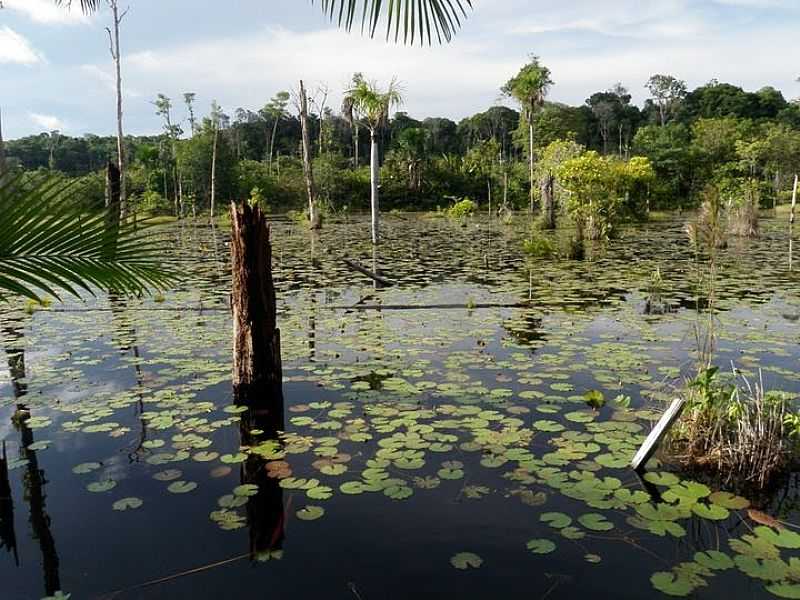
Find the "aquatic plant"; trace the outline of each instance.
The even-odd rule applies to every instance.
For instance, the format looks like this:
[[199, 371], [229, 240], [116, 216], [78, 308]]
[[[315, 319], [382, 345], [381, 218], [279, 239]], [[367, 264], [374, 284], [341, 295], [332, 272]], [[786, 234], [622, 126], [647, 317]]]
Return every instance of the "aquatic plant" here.
[[753, 486], [763, 488], [788, 465], [796, 446], [794, 435], [798, 430], [792, 425], [798, 421], [791, 413], [791, 395], [782, 392], [766, 391], [761, 377], [754, 385], [742, 375], [740, 383], [735, 380], [738, 371], [733, 370], [734, 382], [721, 380], [718, 367], [710, 367], [688, 383], [686, 396], [687, 404], [683, 417], [672, 433], [673, 452], [684, 465], [717, 471], [726, 482]]

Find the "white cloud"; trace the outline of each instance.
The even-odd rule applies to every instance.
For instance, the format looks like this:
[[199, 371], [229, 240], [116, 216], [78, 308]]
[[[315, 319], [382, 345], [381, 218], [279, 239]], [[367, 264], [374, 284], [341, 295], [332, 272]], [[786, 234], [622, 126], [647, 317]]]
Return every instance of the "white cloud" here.
[[442, 47], [411, 47], [388, 45], [381, 40], [370, 40], [333, 29], [300, 33], [278, 28], [270, 28], [250, 35], [199, 41], [189, 44], [140, 52], [130, 55], [126, 62], [125, 79], [138, 89], [147, 89], [152, 97], [159, 91], [175, 97], [187, 90], [197, 91], [199, 103], [208, 104], [216, 97], [230, 112], [238, 106], [258, 108], [279, 89], [294, 89], [301, 77], [311, 86], [316, 82], [326, 82], [332, 90], [331, 105], [337, 106], [343, 89], [356, 70], [386, 83], [395, 74], [403, 82], [408, 102], [404, 109], [416, 114], [450, 114], [462, 108], [452, 103], [453, 99], [467, 98], [479, 105], [491, 104], [499, 94], [499, 87], [513, 72], [518, 62], [489, 58], [481, 44], [461, 39]]
[[[102, 85], [107, 90], [116, 93], [116, 84], [115, 77], [110, 71], [93, 64], [84, 64], [79, 67], [81, 72]], [[126, 83], [123, 79], [123, 97], [136, 98], [141, 97], [142, 94], [136, 90], [126, 85]]]
[[35, 22], [43, 24], [75, 24], [90, 23], [89, 17], [82, 13], [79, 8], [74, 7], [59, 6], [52, 0], [3, 0], [4, 7], [21, 13]]
[[68, 129], [64, 121], [55, 116], [30, 112], [29, 111], [28, 116], [31, 121], [39, 127], [47, 131], [53, 131], [57, 130], [62, 131]]
[[28, 39], [5, 25], [0, 28], [0, 63], [12, 63], [26, 65], [31, 65], [44, 62], [44, 56], [34, 48]]

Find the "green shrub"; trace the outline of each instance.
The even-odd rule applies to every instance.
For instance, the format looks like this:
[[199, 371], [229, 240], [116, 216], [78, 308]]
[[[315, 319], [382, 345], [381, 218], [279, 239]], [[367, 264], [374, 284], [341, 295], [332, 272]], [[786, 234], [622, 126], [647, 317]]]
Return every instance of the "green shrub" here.
[[476, 212], [478, 207], [477, 204], [468, 198], [465, 198], [451, 206], [447, 211], [448, 218], [461, 219], [472, 215]]
[[536, 258], [545, 258], [555, 256], [557, 253], [555, 244], [549, 239], [540, 235], [532, 234], [531, 237], [523, 242], [523, 250], [528, 256]]

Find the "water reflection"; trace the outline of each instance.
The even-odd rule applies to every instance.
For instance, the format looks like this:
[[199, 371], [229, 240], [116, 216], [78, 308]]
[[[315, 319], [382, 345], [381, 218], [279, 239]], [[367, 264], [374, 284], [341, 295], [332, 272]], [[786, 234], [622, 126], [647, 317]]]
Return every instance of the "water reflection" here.
[[[29, 508], [29, 519], [34, 539], [38, 541], [42, 559], [43, 576], [45, 595], [49, 596], [61, 589], [59, 567], [60, 563], [55, 541], [51, 529], [51, 521], [46, 509], [46, 497], [45, 487], [48, 482], [44, 470], [40, 469], [37, 455], [33, 430], [28, 425], [30, 413], [24, 398], [27, 394], [25, 356], [24, 328], [22, 323], [13, 323], [3, 327], [3, 341], [17, 410], [12, 418], [14, 428], [19, 432], [20, 462], [25, 467], [22, 473], [23, 497]], [[5, 445], [3, 443], [3, 463], [0, 467], [0, 536], [5, 546], [13, 550], [17, 565], [19, 565], [13, 519], [13, 498], [8, 472], [8, 460]]]
[[[283, 500], [283, 491], [279, 484], [279, 479], [269, 475], [266, 460], [252, 452], [241, 466], [240, 479], [242, 484], [256, 485], [259, 489], [256, 495], [249, 498], [246, 506], [247, 520], [249, 528], [249, 551], [251, 560], [267, 560], [282, 549], [285, 535], [285, 512]], [[253, 407], [243, 414], [240, 425], [241, 446], [257, 446], [266, 442], [279, 440], [279, 432], [284, 430], [283, 399], [282, 395], [277, 402], [272, 403], [269, 409]]]

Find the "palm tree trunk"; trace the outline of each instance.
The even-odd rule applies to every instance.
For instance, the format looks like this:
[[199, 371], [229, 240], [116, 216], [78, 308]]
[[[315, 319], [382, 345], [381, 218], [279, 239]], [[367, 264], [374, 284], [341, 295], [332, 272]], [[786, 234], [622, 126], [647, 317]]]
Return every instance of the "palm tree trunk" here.
[[379, 154], [378, 143], [375, 129], [370, 129], [371, 149], [371, 212], [372, 234], [372, 243], [377, 245], [379, 237], [379, 200], [378, 196], [379, 192]]
[[530, 214], [533, 214], [535, 198], [535, 191], [534, 187], [535, 183], [534, 142], [534, 126], [532, 120], [533, 116], [531, 112], [529, 127], [529, 154], [530, 176]]
[[354, 127], [354, 168], [357, 169], [359, 168], [359, 127], [357, 122]]

